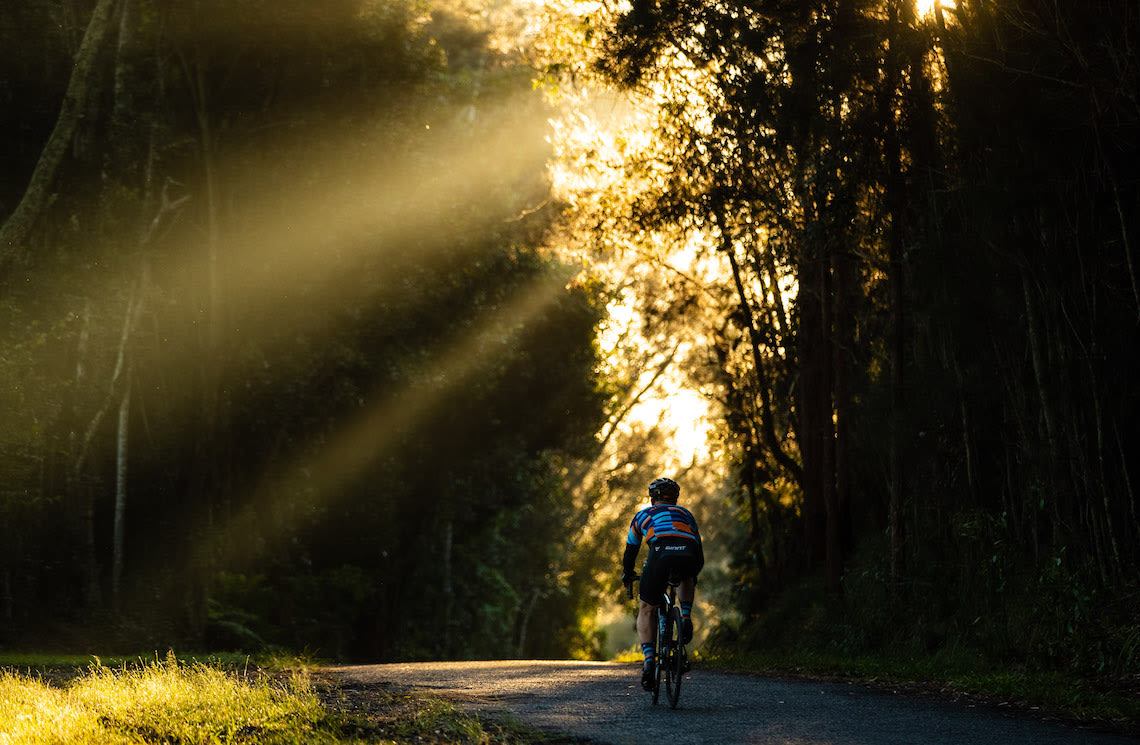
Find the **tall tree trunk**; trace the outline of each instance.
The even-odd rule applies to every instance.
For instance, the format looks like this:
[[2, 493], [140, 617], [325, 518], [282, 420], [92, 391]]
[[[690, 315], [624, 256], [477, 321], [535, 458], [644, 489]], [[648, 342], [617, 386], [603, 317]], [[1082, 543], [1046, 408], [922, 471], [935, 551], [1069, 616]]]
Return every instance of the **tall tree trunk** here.
[[111, 593], [113, 602], [119, 607], [121, 600], [121, 586], [123, 573], [126, 515], [128, 452], [128, 436], [131, 398], [130, 367], [128, 365], [128, 380], [124, 388], [118, 414], [117, 433], [116, 481], [113, 520]]
[[908, 0], [894, 0], [890, 3], [888, 27], [888, 47], [885, 63], [885, 76], [879, 115], [885, 130], [886, 205], [890, 223], [888, 235], [888, 289], [890, 313], [890, 393], [889, 456], [889, 501], [888, 522], [890, 539], [889, 562], [892, 586], [897, 591], [903, 578], [904, 540], [903, 508], [905, 501], [905, 484], [903, 447], [905, 419], [904, 358], [905, 350], [905, 285], [904, 281], [905, 211], [904, 179], [902, 172], [901, 146], [896, 113], [902, 50], [902, 25], [899, 18], [900, 6]]
[[[1055, 532], [1053, 540], [1055, 549], [1063, 541], [1056, 532], [1063, 523], [1059, 505], [1060, 494], [1069, 490], [1062, 475], [1063, 465], [1067, 459], [1057, 458], [1060, 438], [1055, 420], [1055, 405], [1046, 381], [1050, 378], [1049, 366], [1045, 360], [1045, 352], [1040, 338], [1039, 327], [1044, 331], [1043, 320], [1039, 320], [1026, 269], [1022, 269], [1022, 295], [1025, 311], [1025, 329], [1034, 382], [1034, 392], [1037, 406], [1031, 407], [1039, 413], [1038, 429], [1043, 429], [1046, 452], [1054, 455], [1048, 458], [1044, 473], [1036, 476], [1043, 481], [1040, 499], [1051, 514], [1049, 520]], [[1032, 495], [1025, 507], [1025, 512], [1036, 516], [1039, 510], [1037, 496]], [[1034, 561], [1039, 559], [1035, 548]], [[1042, 296], [1049, 293], [1042, 288]], [[1081, 483], [1079, 477], [1074, 483]]]
[[79, 580], [79, 588], [85, 606], [91, 608], [99, 603], [98, 572], [95, 555], [93, 494], [85, 478], [86, 453], [104, 413], [102, 409], [97, 412], [81, 436], [79, 431], [79, 414], [76, 396], [87, 384], [87, 360], [92, 311], [89, 301], [84, 308], [77, 345], [74, 390], [69, 396], [72, 411], [66, 413], [71, 425], [68, 435], [68, 451], [70, 458], [67, 467], [65, 490], [69, 521], [73, 526], [70, 537], [74, 542], [73, 564]]
[[520, 619], [518, 639], [516, 645], [516, 655], [521, 658], [526, 654], [526, 648], [529, 625], [535, 609], [539, 601], [545, 594], [540, 586], [537, 586], [531, 591], [529, 599], [526, 603]]
[[819, 445], [821, 453], [820, 481], [826, 517], [825, 540], [826, 581], [828, 593], [833, 596], [842, 595], [843, 556], [840, 533], [841, 518], [836, 478], [836, 448], [833, 393], [834, 385], [834, 367], [837, 358], [833, 325], [834, 308], [833, 249], [829, 240], [822, 250], [823, 256], [819, 259], [820, 303], [821, 324], [818, 333], [821, 380], [820, 390], [816, 394], [819, 398], [817, 413], [820, 417], [819, 426]]
[[798, 483], [802, 485], [804, 478], [804, 470], [786, 451], [776, 432], [773, 416], [770, 382], [761, 346], [761, 335], [755, 324], [752, 302], [744, 286], [734, 244], [722, 214], [718, 210], [715, 215], [720, 235], [720, 248], [729, 261], [740, 308], [746, 324], [755, 371], [757, 393], [760, 399], [759, 429], [764, 443], [777, 463]]
[[188, 584], [187, 617], [192, 635], [202, 635], [206, 621], [206, 605], [219, 554], [226, 550], [217, 537], [224, 534], [220, 528], [226, 522], [228, 509], [223, 459], [228, 450], [223, 440], [221, 381], [222, 377], [223, 313], [220, 261], [221, 232], [217, 146], [208, 76], [208, 61], [203, 50], [194, 49], [191, 57], [182, 56], [182, 65], [193, 100], [197, 123], [205, 205], [206, 239], [201, 307], [205, 330], [200, 342], [202, 351], [200, 389], [201, 402], [197, 427], [196, 457], [198, 480], [191, 498], [198, 504], [202, 514], [196, 532], [197, 565]]
[[[828, 546], [828, 513], [834, 482], [834, 452], [832, 415], [829, 318], [831, 307], [829, 276], [830, 269], [826, 246], [814, 237], [820, 218], [816, 211], [816, 194], [813, 187], [802, 180], [798, 188], [803, 203], [805, 228], [801, 231], [797, 270], [799, 279], [797, 303], [799, 314], [798, 335], [799, 391], [798, 395], [797, 434], [803, 466], [803, 523], [806, 558], [810, 566], [826, 565]], [[806, 152], [816, 152], [814, 146]]]
[[441, 636], [443, 640], [443, 648], [441, 652], [446, 655], [453, 655], [452, 642], [452, 625], [454, 610], [454, 595], [453, 576], [454, 520], [448, 505], [445, 509], [444, 523], [442, 531], [441, 562], [441, 589], [443, 605], [441, 623]]
[[21, 257], [25, 243], [37, 220], [49, 203], [53, 184], [79, 125], [92, 100], [100, 93], [94, 86], [99, 55], [114, 27], [113, 18], [117, 0], [99, 0], [93, 11], [82, 40], [56, 123], [43, 149], [21, 200], [0, 228], [0, 274], [6, 271], [11, 263]]
[[820, 294], [819, 260], [808, 258], [801, 263], [798, 303], [799, 307], [798, 354], [800, 377], [798, 400], [797, 432], [803, 468], [803, 521], [805, 557], [809, 565], [815, 566], [824, 561], [826, 550], [826, 508], [822, 422], [824, 417], [821, 405], [826, 376], [819, 337], [822, 324]]
[[839, 250], [833, 256], [835, 285], [833, 367], [835, 418], [835, 476], [840, 548], [845, 558], [853, 548], [853, 529], [851, 516], [850, 421], [853, 404], [851, 385], [851, 373], [855, 343], [855, 295], [857, 284], [857, 269], [854, 257], [848, 250]]
[[144, 193], [150, 192], [146, 174], [149, 170], [148, 158], [143, 151], [144, 141], [140, 127], [149, 117], [151, 131], [155, 128], [154, 117], [140, 116], [139, 101], [151, 99], [149, 85], [139, 69], [141, 54], [139, 40], [140, 0], [123, 0], [119, 17], [113, 83], [113, 98], [110, 121], [110, 152], [113, 157], [113, 171], [131, 185], [142, 183]]
[[8, 567], [4, 567], [0, 574], [0, 617], [2, 617], [6, 625], [10, 627], [14, 620], [14, 596], [12, 586], [11, 571]]
[[765, 563], [763, 551], [758, 490], [760, 488], [757, 477], [755, 462], [756, 457], [755, 446], [749, 441], [745, 446], [744, 462], [742, 468], [742, 477], [748, 501], [749, 521], [749, 544], [754, 557], [754, 563], [757, 570], [763, 571]]
[[87, 585], [91, 602], [98, 601], [98, 586], [94, 555], [95, 551], [94, 498], [90, 488], [82, 483], [88, 454], [103, 421], [114, 404], [119, 405], [118, 456], [115, 507], [112, 542], [112, 594], [117, 595], [119, 577], [114, 573], [122, 567], [116, 564], [120, 559], [120, 544], [122, 524], [120, 513], [120, 499], [125, 502], [126, 419], [129, 415], [131, 360], [130, 342], [140, 319], [149, 283], [149, 270], [145, 263], [140, 278], [129, 299], [120, 336], [117, 357], [105, 397], [102, 404], [89, 421], [82, 440], [78, 443], [72, 468], [75, 482], [80, 484], [79, 493], [83, 495], [83, 513], [85, 517], [84, 539], [85, 553], [90, 554]]

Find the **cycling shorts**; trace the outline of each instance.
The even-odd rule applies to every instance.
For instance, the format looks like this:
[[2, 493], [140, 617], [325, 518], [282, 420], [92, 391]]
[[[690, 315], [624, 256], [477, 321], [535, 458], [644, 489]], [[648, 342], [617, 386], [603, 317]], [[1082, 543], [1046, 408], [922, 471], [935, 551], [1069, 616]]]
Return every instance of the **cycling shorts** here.
[[669, 575], [672, 571], [679, 580], [696, 579], [703, 566], [703, 557], [700, 547], [695, 541], [680, 540], [662, 540], [649, 546], [649, 554], [642, 570], [639, 591], [640, 599], [653, 606], [662, 604]]

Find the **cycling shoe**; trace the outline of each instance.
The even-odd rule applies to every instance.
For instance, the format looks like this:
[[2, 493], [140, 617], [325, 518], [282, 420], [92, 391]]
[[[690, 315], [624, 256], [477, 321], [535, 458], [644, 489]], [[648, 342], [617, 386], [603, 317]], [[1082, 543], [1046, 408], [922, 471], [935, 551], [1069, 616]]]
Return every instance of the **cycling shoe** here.
[[647, 691], [651, 691], [654, 690], [656, 683], [656, 677], [653, 662], [646, 662], [644, 666], [641, 681], [643, 689]]

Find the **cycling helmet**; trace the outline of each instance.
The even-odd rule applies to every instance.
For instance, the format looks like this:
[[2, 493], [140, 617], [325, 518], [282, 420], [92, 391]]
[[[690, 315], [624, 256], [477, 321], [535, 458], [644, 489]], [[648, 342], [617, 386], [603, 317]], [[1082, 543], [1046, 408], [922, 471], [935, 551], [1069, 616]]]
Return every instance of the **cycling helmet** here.
[[650, 498], [654, 500], [663, 500], [675, 502], [679, 496], [680, 490], [679, 485], [671, 479], [662, 477], [656, 479], [649, 484], [648, 491]]

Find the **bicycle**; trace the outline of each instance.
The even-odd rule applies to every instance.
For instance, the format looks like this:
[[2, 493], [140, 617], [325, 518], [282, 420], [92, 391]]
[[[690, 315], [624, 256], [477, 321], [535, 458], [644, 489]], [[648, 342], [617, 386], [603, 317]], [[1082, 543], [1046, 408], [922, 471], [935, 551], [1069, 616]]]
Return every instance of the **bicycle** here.
[[[657, 621], [654, 628], [653, 657], [655, 680], [652, 692], [652, 699], [654, 706], [658, 703], [662, 679], [664, 679], [667, 697], [672, 709], [677, 709], [683, 676], [689, 669], [683, 636], [683, 617], [679, 606], [676, 601], [676, 592], [681, 579], [672, 569], [667, 576], [667, 589], [663, 596], [663, 602], [656, 607]], [[633, 598], [633, 581], [640, 581], [640, 575], [635, 575], [627, 587], [628, 597]]]

